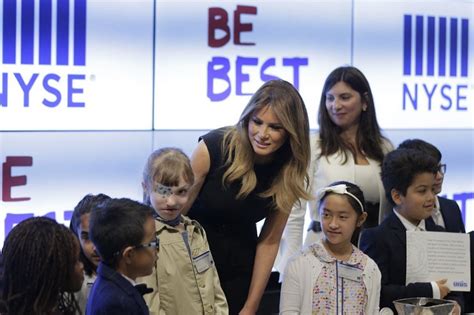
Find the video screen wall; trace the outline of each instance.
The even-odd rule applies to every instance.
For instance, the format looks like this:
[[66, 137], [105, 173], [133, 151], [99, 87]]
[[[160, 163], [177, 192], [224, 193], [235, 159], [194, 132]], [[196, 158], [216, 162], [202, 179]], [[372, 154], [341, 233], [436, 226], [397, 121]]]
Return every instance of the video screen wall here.
[[156, 148], [166, 145], [181, 147], [190, 155], [199, 135], [210, 129], [235, 123], [251, 95], [263, 82], [275, 78], [285, 79], [297, 87], [305, 101], [313, 130], [317, 130], [317, 114], [322, 86], [326, 76], [336, 67], [347, 64], [360, 68], [368, 78], [374, 95], [378, 121], [395, 145], [407, 138], [423, 138], [438, 146], [449, 161], [444, 194], [457, 200], [464, 213], [468, 230], [474, 229], [474, 166], [474, 84], [473, 77], [474, 49], [474, 1], [360, 1], [356, 0], [316, 1], [189, 1], [17, 0], [0, 0], [0, 149], [2, 197], [0, 203], [0, 244], [13, 225], [30, 215], [47, 215], [67, 224], [72, 208], [84, 194], [102, 192], [118, 197], [141, 199], [140, 176], [146, 157]]

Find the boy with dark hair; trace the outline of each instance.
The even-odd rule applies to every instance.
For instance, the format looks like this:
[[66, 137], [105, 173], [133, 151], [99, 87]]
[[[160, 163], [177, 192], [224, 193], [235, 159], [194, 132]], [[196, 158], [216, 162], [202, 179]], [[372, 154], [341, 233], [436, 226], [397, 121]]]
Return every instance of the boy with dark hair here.
[[80, 259], [84, 266], [84, 279], [81, 290], [75, 293], [76, 299], [81, 309], [81, 314], [85, 314], [86, 305], [91, 288], [96, 278], [96, 273], [100, 258], [96, 251], [95, 247], [89, 236], [89, 225], [90, 213], [101, 203], [112, 198], [104, 194], [100, 194], [96, 195], [88, 194], [81, 199], [75, 207], [72, 216], [70, 224], [70, 228], [77, 237], [78, 237], [80, 245]]
[[[435, 177], [438, 171], [438, 163], [434, 158], [417, 150], [409, 149], [398, 149], [387, 154], [382, 165], [382, 180], [387, 198], [395, 208], [378, 227], [366, 230], [361, 237], [360, 248], [377, 263], [382, 275], [382, 283], [380, 307], [389, 307], [395, 312], [393, 301], [398, 299], [418, 297], [445, 298], [449, 292], [445, 279], [431, 282], [420, 282], [406, 284], [406, 250], [407, 246], [406, 231], [443, 231], [442, 227], [436, 226], [432, 220], [425, 220], [431, 216], [435, 203]], [[462, 301], [462, 297], [456, 295], [456, 300]]]
[[152, 208], [130, 199], [124, 198], [120, 199], [112, 199], [101, 204], [91, 213], [90, 224], [90, 235], [98, 253], [101, 257], [101, 261], [97, 270], [97, 279], [92, 288], [87, 305], [86, 314], [125, 314], [148, 315], [149, 311], [139, 289], [135, 287], [135, 278], [151, 274], [157, 257], [158, 241], [155, 236], [155, 226]]
[[[453, 200], [438, 196], [436, 196], [435, 203], [435, 207], [433, 211], [432, 218], [436, 225], [442, 226], [448, 232], [465, 233], [465, 228], [460, 209], [457, 203]], [[414, 149], [419, 150], [425, 154], [432, 156], [437, 162], [439, 167], [435, 181], [435, 194], [439, 194], [441, 192], [445, 173], [446, 171], [446, 164], [441, 164], [442, 156], [441, 152], [434, 145], [419, 139], [409, 139], [402, 142], [397, 148], [403, 149]]]

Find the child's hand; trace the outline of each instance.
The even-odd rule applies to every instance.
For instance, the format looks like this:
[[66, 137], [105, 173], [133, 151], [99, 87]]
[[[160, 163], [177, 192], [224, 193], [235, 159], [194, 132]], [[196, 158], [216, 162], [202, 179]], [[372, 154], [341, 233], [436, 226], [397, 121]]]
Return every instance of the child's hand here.
[[445, 297], [450, 291], [450, 290], [446, 284], [447, 280], [448, 279], [442, 279], [437, 281], [436, 280], [436, 285], [437, 284], [440, 291], [440, 297], [441, 299]]
[[459, 304], [458, 305], [457, 301], [453, 301], [455, 304], [455, 306], [453, 310], [450, 314], [453, 315], [460, 315], [461, 313], [461, 308]]

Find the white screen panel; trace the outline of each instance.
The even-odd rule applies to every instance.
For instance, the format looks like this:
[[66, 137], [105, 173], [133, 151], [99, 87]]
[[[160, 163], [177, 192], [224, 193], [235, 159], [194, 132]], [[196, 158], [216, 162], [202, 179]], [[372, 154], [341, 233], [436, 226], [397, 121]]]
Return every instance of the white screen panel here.
[[[50, 7], [47, 1], [35, 1], [35, 6], [27, 7], [30, 2], [17, 0], [16, 11], [11, 7], [0, 5], [0, 13], [5, 23], [0, 23], [0, 32], [3, 36], [0, 52], [0, 130], [131, 130], [152, 128], [153, 20], [153, 1], [124, 1], [77, 0], [66, 2], [53, 1]], [[23, 9], [30, 12], [30, 16], [22, 16]], [[60, 6], [59, 3], [69, 3], [69, 7]], [[43, 13], [45, 22], [39, 23]], [[16, 32], [16, 37], [6, 36]]]
[[[326, 75], [337, 66], [350, 63], [351, 23], [351, 1], [264, 1], [243, 3], [235, 1], [157, 1], [155, 92], [155, 129], [206, 129], [235, 124], [250, 97], [270, 76], [283, 78], [297, 86], [306, 104], [313, 128], [317, 127], [316, 120], [317, 110], [322, 85]], [[227, 24], [212, 21], [224, 21], [227, 17]], [[240, 21], [243, 26], [236, 26]], [[226, 33], [230, 37], [225, 40]]]

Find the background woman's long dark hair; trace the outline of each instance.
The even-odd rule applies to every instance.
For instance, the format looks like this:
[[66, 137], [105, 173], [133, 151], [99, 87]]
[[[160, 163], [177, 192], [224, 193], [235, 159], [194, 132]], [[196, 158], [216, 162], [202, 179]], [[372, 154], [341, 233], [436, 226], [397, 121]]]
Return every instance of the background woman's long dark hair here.
[[321, 142], [321, 157], [331, 155], [340, 151], [344, 154], [345, 158], [344, 162], [348, 161], [346, 151], [352, 152], [355, 155], [354, 149], [346, 144], [340, 136], [342, 129], [333, 123], [330, 118], [326, 108], [326, 94], [337, 82], [343, 82], [347, 84], [354, 90], [360, 94], [361, 100], [365, 100], [367, 105], [367, 109], [361, 113], [358, 131], [356, 138], [358, 148], [368, 157], [382, 163], [384, 155], [382, 147], [382, 139], [386, 139], [382, 135], [377, 121], [373, 96], [368, 81], [362, 72], [356, 68], [351, 66], [346, 66], [337, 68], [331, 72], [325, 81], [321, 96], [318, 115], [319, 131]]

